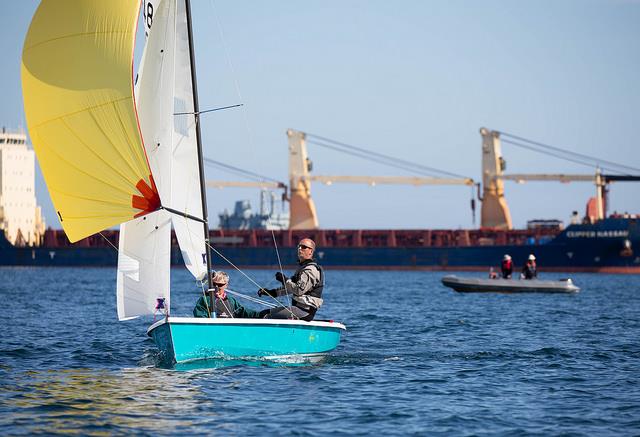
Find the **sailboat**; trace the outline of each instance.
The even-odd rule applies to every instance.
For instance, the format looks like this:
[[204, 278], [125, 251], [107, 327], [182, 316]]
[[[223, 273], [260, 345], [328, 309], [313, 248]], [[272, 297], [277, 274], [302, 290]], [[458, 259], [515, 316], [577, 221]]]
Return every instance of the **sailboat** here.
[[[189, 0], [78, 0], [71, 2], [43, 0], [35, 13], [24, 43], [21, 72], [24, 103], [29, 132], [54, 206], [67, 237], [73, 242], [120, 224], [117, 283], [116, 287], [118, 319], [123, 320], [144, 316], [154, 316], [154, 322], [147, 331], [168, 360], [179, 363], [208, 358], [288, 359], [323, 356], [337, 347], [344, 325], [331, 321], [174, 317], [170, 310], [170, 246], [173, 227], [187, 270], [198, 280], [211, 289], [211, 262], [198, 103]], [[134, 81], [134, 49], [141, 8], [145, 27], [145, 43], [137, 76]]]

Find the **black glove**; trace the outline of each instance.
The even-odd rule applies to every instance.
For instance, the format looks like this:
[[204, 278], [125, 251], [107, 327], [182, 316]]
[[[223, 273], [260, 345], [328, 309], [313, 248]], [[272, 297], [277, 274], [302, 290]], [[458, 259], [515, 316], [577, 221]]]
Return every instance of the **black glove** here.
[[266, 309], [259, 312], [258, 318], [268, 318], [267, 316], [269, 315], [270, 311], [270, 309]]
[[260, 296], [268, 295], [276, 298], [277, 294], [275, 289], [270, 289], [260, 288], [257, 293], [259, 297]]
[[280, 282], [284, 285], [287, 280], [287, 278], [283, 273], [279, 272], [275, 273], [275, 279], [279, 282]]

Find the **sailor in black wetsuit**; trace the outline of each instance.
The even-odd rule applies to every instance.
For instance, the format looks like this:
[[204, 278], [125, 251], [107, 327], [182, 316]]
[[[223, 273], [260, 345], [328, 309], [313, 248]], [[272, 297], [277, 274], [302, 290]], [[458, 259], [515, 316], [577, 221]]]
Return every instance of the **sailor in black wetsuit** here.
[[299, 267], [292, 277], [288, 279], [280, 272], [276, 272], [275, 278], [284, 285], [276, 289], [259, 289], [258, 296], [269, 295], [274, 297], [288, 294], [292, 296], [292, 307], [279, 307], [272, 309], [266, 314], [264, 318], [291, 319], [299, 319], [307, 321], [311, 321], [322, 304], [322, 292], [324, 284], [324, 271], [313, 258], [315, 244], [311, 239], [305, 238], [300, 241], [297, 247], [299, 263]]
[[530, 254], [527, 261], [522, 270], [521, 278], [526, 279], [533, 279], [537, 278], [537, 268], [534, 254]]

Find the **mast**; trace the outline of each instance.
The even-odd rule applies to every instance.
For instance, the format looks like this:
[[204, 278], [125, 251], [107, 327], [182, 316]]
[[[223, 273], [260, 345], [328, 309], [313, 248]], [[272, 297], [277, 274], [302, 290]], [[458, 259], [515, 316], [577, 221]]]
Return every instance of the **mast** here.
[[207, 268], [207, 279], [208, 289], [212, 289], [211, 273], [211, 254], [209, 240], [209, 233], [208, 218], [204, 172], [203, 158], [199, 115], [199, 108], [197, 88], [195, 58], [193, 46], [193, 38], [190, 0], [185, 0], [185, 4], [187, 24], [192, 86], [195, 122], [196, 126], [196, 136], [197, 146], [201, 196], [203, 220], [204, 220], [203, 227]]

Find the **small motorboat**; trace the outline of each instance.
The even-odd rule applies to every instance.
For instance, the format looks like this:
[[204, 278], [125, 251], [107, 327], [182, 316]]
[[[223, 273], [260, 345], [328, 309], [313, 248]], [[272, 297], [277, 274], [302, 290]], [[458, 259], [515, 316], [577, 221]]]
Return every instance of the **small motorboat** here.
[[455, 275], [448, 275], [442, 278], [443, 285], [452, 288], [458, 292], [493, 292], [516, 293], [527, 292], [550, 293], [575, 293], [581, 289], [574, 285], [571, 279], [561, 279], [556, 281], [531, 279], [531, 280], [497, 279], [463, 278], [456, 277]]

